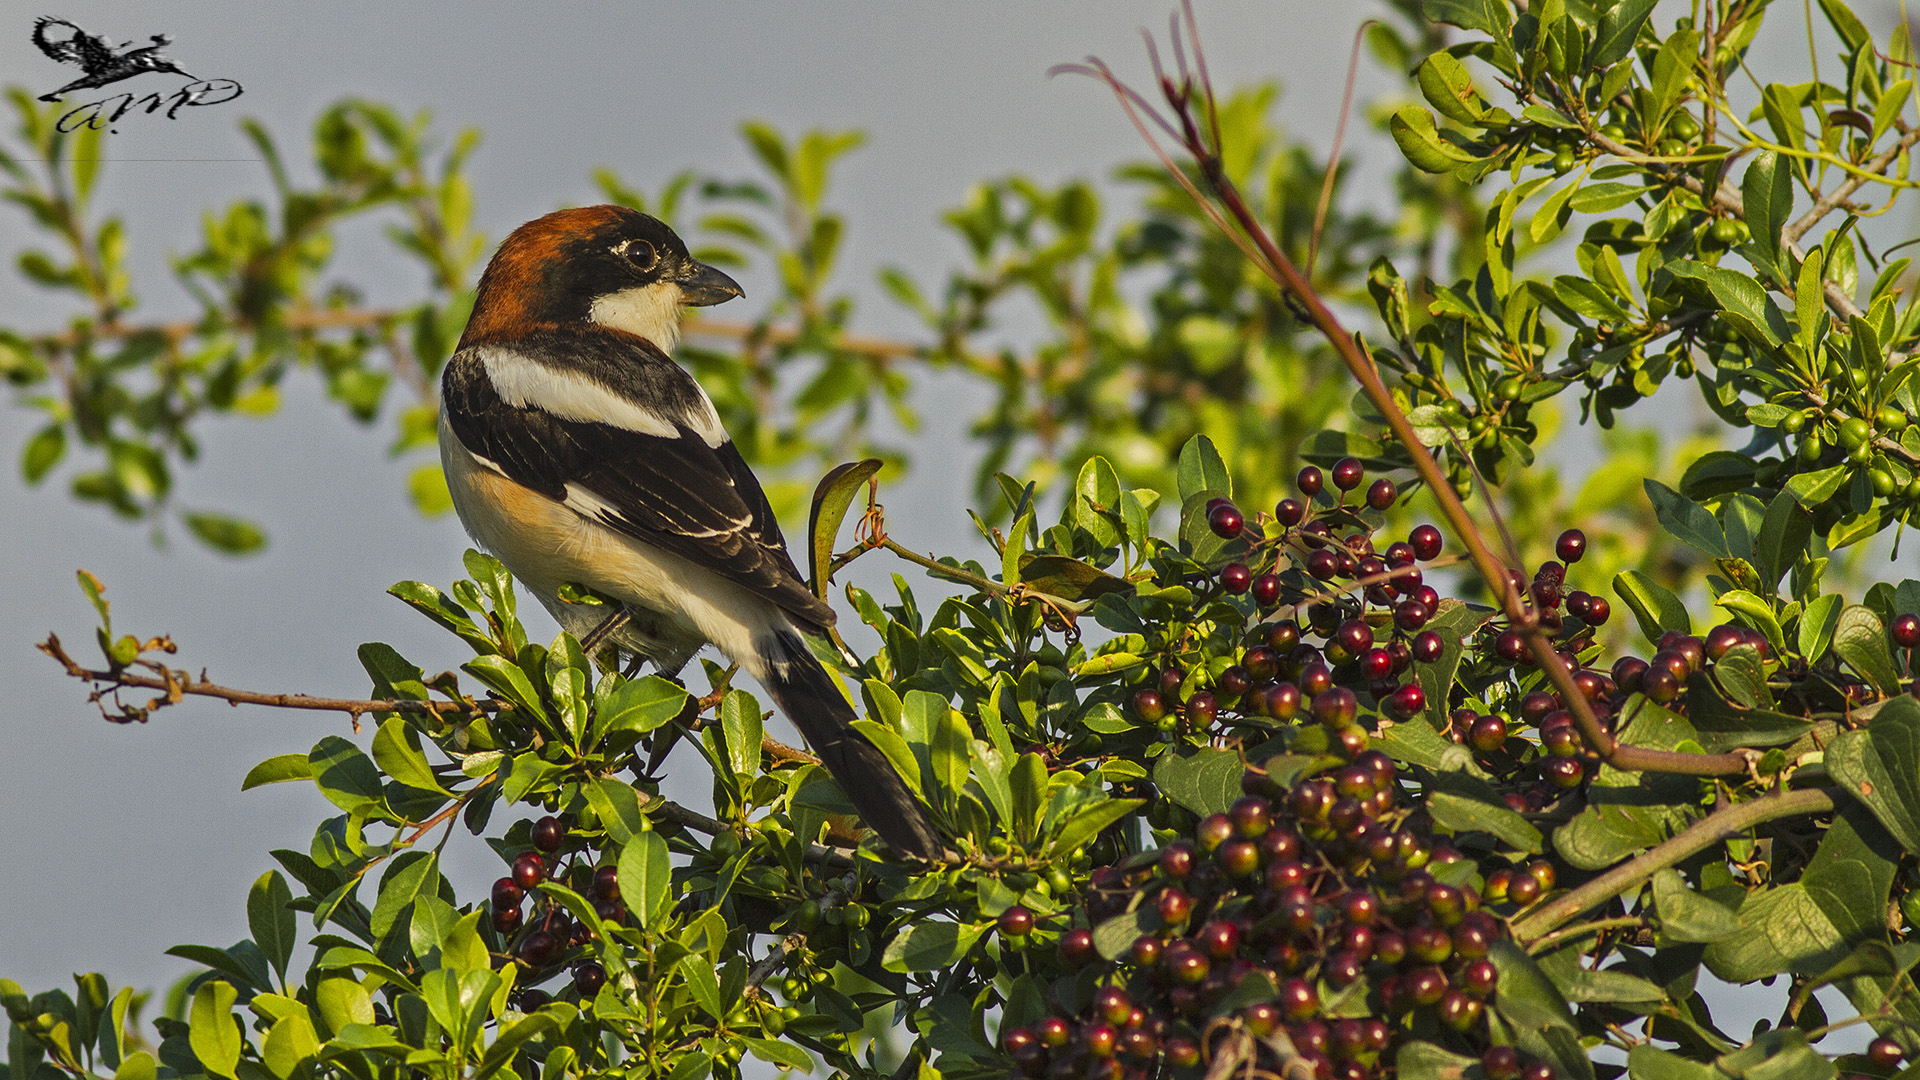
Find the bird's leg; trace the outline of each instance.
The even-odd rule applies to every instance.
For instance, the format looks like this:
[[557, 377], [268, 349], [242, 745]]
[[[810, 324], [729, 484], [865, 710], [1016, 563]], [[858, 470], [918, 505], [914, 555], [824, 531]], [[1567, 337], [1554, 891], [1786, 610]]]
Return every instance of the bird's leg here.
[[621, 607], [612, 612], [580, 641], [583, 654], [592, 656], [610, 636], [627, 625], [632, 620], [625, 608]]

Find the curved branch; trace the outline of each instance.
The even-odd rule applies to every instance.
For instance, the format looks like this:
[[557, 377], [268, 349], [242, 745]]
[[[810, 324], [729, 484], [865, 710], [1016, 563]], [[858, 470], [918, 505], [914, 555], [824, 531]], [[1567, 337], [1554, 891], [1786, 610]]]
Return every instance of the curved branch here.
[[1835, 803], [1831, 789], [1811, 788], [1791, 791], [1782, 790], [1711, 813], [1668, 840], [1594, 878], [1563, 895], [1537, 905], [1514, 920], [1511, 928], [1514, 937], [1523, 944], [1540, 938], [1589, 909], [1639, 886], [1660, 870], [1674, 866], [1690, 856], [1771, 820], [1834, 810]]

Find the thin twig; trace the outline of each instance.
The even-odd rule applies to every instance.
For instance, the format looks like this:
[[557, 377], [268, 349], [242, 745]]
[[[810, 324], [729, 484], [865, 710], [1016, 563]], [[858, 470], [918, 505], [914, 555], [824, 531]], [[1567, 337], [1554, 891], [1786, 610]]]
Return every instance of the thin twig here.
[[1378, 20], [1366, 19], [1360, 24], [1355, 33], [1351, 50], [1340, 111], [1314, 216], [1305, 268], [1306, 278], [1312, 279], [1325, 223], [1330, 207], [1355, 90], [1360, 51], [1366, 32], [1376, 24]]

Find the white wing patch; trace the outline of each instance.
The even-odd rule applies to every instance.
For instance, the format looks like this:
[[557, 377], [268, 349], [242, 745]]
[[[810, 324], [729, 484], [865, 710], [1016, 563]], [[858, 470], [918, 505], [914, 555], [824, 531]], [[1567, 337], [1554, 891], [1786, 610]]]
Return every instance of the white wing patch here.
[[[680, 438], [681, 428], [675, 421], [614, 392], [584, 374], [551, 367], [507, 349], [484, 346], [476, 351], [496, 392], [509, 406], [537, 408], [566, 420], [605, 424], [661, 438]], [[707, 436], [703, 423], [697, 427], [704, 440]]]

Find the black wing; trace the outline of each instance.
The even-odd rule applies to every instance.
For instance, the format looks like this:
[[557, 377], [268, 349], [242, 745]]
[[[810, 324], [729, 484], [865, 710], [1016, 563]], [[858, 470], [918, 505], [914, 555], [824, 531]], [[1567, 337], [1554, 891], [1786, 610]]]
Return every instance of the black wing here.
[[[689, 374], [645, 340], [592, 327], [557, 327], [503, 346], [475, 346], [454, 355], [443, 377], [443, 404], [453, 431], [467, 449], [496, 466], [506, 476], [615, 529], [673, 553], [751, 589], [808, 623], [822, 628], [834, 624], [834, 611], [806, 588], [792, 560], [762, 488], [729, 438], [712, 447], [699, 433], [708, 405]], [[582, 375], [591, 371], [599, 390], [615, 395], [653, 418], [657, 429], [677, 431], [672, 436], [557, 415], [535, 403], [516, 404], [503, 397], [481, 357], [490, 348]]]

